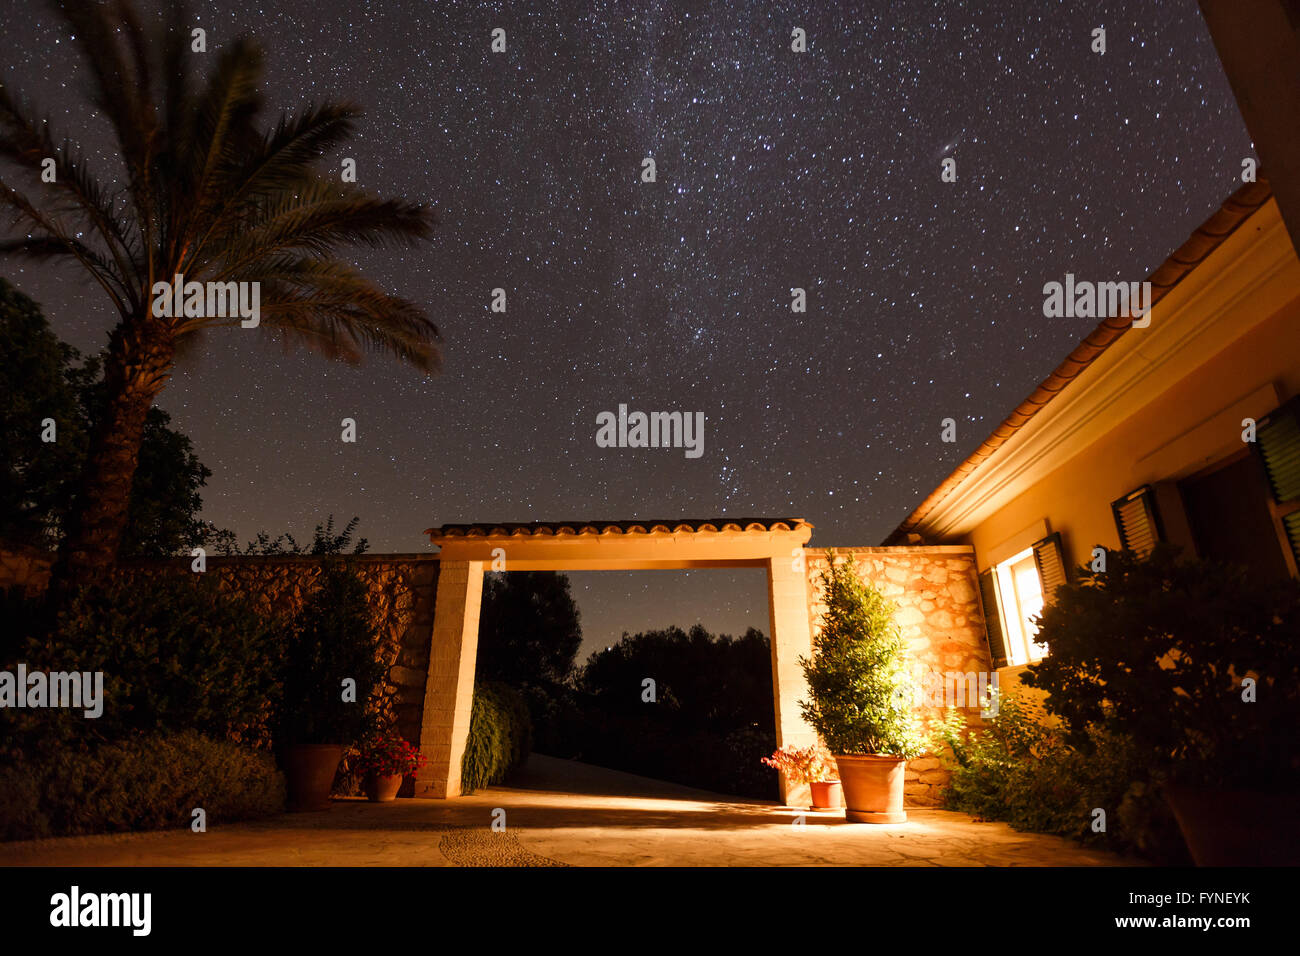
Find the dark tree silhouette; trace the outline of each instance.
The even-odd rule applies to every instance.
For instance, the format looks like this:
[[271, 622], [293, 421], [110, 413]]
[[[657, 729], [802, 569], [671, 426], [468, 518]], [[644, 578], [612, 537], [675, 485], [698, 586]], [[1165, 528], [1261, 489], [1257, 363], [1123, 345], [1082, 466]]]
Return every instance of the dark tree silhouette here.
[[624, 636], [614, 647], [591, 654], [577, 682], [580, 689], [596, 698], [601, 707], [613, 713], [640, 714], [647, 711], [642, 702], [642, 683], [647, 677], [654, 680], [657, 699], [656, 711], [675, 726], [688, 730], [707, 728], [720, 731], [758, 724], [766, 727], [775, 723], [769, 641], [763, 633], [751, 627], [742, 637], [714, 636], [699, 623], [688, 632], [676, 627]]
[[300, 544], [291, 533], [282, 533], [273, 539], [267, 531], [258, 532], [254, 540], [248, 542], [245, 547], [239, 548], [234, 532], [224, 528], [212, 534], [214, 552], [223, 555], [277, 555], [284, 554], [321, 556], [358, 555], [365, 554], [369, 546], [368, 539], [353, 537], [361, 521], [355, 515], [340, 532], [335, 530], [334, 518], [332, 512], [324, 523], [318, 523], [315, 527], [312, 540], [309, 544]]
[[568, 577], [553, 572], [537, 571], [486, 575], [480, 617], [477, 674], [479, 680], [498, 680], [515, 686], [564, 682], [570, 677], [582, 639], [580, 613], [570, 593]]
[[[751, 627], [741, 637], [714, 636], [697, 624], [688, 632], [676, 627], [624, 636], [617, 645], [591, 655], [575, 682], [583, 719], [571, 723], [577, 757], [596, 764], [713, 790], [769, 799], [776, 795], [776, 775], [759, 762], [775, 748], [774, 706], [771, 679], [770, 645], [765, 635]], [[646, 679], [654, 681], [654, 702], [648, 701]]]
[[[5, 448], [5, 463], [0, 469], [0, 540], [50, 551], [57, 547], [87, 453], [88, 437], [105, 402], [98, 358], [82, 361], [78, 351], [58, 340], [36, 303], [0, 278], [0, 352], [6, 359], [0, 366], [0, 447]], [[128, 556], [163, 556], [182, 552], [207, 539], [211, 532], [198, 517], [202, 507], [200, 491], [211, 472], [198, 461], [188, 437], [170, 427], [170, 417], [159, 408], [151, 408], [147, 416], [120, 551]], [[42, 441], [46, 420], [51, 422], [58, 441]]]

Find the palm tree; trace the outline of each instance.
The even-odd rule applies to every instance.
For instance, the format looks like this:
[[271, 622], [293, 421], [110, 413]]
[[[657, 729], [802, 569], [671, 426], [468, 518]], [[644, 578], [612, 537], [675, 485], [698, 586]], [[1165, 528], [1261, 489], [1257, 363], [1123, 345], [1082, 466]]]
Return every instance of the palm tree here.
[[[0, 161], [31, 184], [27, 194], [0, 179], [0, 205], [11, 209], [14, 229], [0, 251], [75, 261], [91, 276], [119, 312], [104, 360], [108, 408], [96, 427], [80, 489], [55, 565], [56, 592], [112, 566], [122, 534], [147, 411], [168, 380], [177, 354], [207, 328], [236, 325], [239, 318], [152, 315], [153, 285], [181, 273], [187, 281], [260, 283], [260, 325], [288, 343], [300, 343], [332, 358], [358, 363], [365, 351], [385, 351], [422, 370], [434, 371], [440, 362], [439, 332], [418, 306], [385, 292], [338, 256], [341, 246], [412, 244], [431, 235], [434, 223], [428, 207], [396, 199], [381, 199], [321, 174], [317, 162], [351, 136], [360, 113], [351, 105], [328, 103], [281, 116], [274, 127], [259, 125], [262, 53], [248, 37], [230, 42], [205, 80], [192, 68], [208, 54], [192, 52], [191, 35], [177, 4], [147, 30], [130, 1], [63, 0], [57, 6], [89, 69], [94, 107], [107, 119], [116, 137], [125, 181], [106, 182], [93, 171], [81, 151], [54, 136], [47, 121], [37, 121], [8, 85], [0, 85]], [[54, 182], [41, 178], [53, 159]]]

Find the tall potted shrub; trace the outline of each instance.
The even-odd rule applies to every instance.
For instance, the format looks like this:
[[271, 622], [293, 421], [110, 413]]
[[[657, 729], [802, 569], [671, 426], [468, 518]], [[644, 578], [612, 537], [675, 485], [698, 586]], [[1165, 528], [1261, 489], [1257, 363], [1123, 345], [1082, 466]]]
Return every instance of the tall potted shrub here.
[[290, 811], [328, 810], [332, 785], [344, 750], [373, 731], [375, 720], [371, 703], [380, 688], [385, 668], [380, 658], [379, 636], [370, 613], [365, 585], [341, 562], [330, 561], [322, 569], [314, 588], [292, 623], [286, 650], [276, 736], [286, 774]]
[[801, 712], [834, 754], [842, 783], [848, 820], [871, 823], [899, 823], [907, 820], [903, 805], [904, 763], [924, 750], [924, 738], [912, 709], [914, 690], [906, 661], [906, 644], [893, 619], [895, 606], [876, 589], [861, 582], [850, 559], [838, 563], [832, 552], [829, 567], [819, 578], [827, 609], [814, 636], [812, 658], [800, 658], [811, 700], [801, 701]]

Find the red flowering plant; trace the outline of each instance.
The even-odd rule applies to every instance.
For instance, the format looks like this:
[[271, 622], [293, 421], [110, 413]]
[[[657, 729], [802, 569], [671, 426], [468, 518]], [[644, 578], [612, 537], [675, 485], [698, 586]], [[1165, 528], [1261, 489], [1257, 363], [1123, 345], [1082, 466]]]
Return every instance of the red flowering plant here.
[[360, 775], [388, 776], [405, 776], [416, 772], [427, 763], [427, 759], [418, 749], [392, 730], [368, 739], [360, 749], [360, 754], [355, 767]]
[[796, 748], [787, 745], [777, 750], [769, 757], [761, 758], [764, 764], [781, 772], [797, 783], [830, 782], [838, 779], [832, 756], [820, 741], [808, 747]]

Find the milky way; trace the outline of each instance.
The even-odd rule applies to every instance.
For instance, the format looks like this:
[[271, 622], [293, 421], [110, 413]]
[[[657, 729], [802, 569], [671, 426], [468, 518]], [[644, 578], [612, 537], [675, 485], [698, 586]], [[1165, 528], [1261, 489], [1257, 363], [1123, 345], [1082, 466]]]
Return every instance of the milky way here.
[[[386, 286], [425, 305], [446, 336], [446, 371], [430, 379], [380, 359], [356, 370], [281, 352], [251, 331], [212, 335], [160, 399], [215, 473], [204, 496], [206, 517], [249, 538], [259, 529], [305, 531], [326, 514], [358, 515], [375, 551], [425, 551], [421, 529], [449, 521], [792, 514], [815, 523], [814, 545], [877, 544], [1053, 367], [1094, 322], [1042, 317], [1042, 284], [1065, 275], [1142, 280], [1233, 190], [1251, 145], [1195, 2], [931, 4], [656, 3], [502, 4], [269, 0], [195, 6], [213, 52], [238, 32], [254, 32], [268, 49], [267, 104], [277, 110], [331, 97], [359, 101], [367, 116], [352, 155], [363, 186], [432, 203], [440, 221], [436, 241], [413, 252], [358, 257]], [[620, 630], [698, 620], [725, 631], [767, 625], [761, 574], [575, 575], [592, 645]], [[108, 156], [108, 137], [85, 117], [69, 43], [46, 13], [7, 0], [0, 65], [90, 155]], [[97, 290], [40, 266], [3, 261], [0, 272], [42, 303], [59, 333], [85, 351], [101, 348], [113, 315]], [[596, 447], [596, 415], [624, 403], [635, 409], [704, 412], [705, 453]], [[339, 420], [356, 418], [358, 443], [340, 443]], [[957, 443], [940, 442], [940, 421], [957, 420]], [[940, 181], [941, 158], [956, 159], [957, 182]], [[791, 311], [791, 288], [807, 290], [807, 312]], [[1106, 28], [1106, 54], [1091, 52], [1091, 31]], [[807, 31], [807, 53], [790, 51], [794, 27]], [[506, 313], [489, 311], [493, 288], [506, 290]], [[506, 30], [506, 52], [489, 51], [495, 27]], [[656, 183], [640, 180], [645, 157], [656, 160]]]

